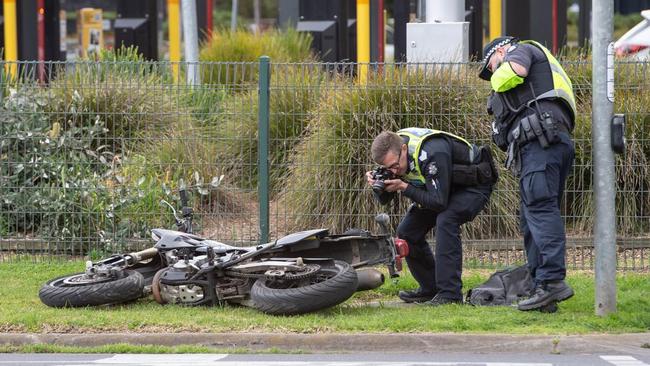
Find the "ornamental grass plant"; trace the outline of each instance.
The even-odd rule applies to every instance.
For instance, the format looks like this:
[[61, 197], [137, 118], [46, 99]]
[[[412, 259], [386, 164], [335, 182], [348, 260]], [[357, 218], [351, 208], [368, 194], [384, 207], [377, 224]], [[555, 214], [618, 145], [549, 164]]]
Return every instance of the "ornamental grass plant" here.
[[199, 61], [207, 63], [202, 66], [201, 76], [204, 83], [212, 85], [221, 85], [235, 89], [242, 84], [257, 82], [258, 72], [256, 65], [260, 56], [269, 56], [273, 62], [305, 62], [316, 61], [310, 50], [311, 38], [308, 34], [289, 29], [285, 31], [274, 30], [257, 35], [242, 29], [231, 32], [224, 29], [212, 32], [212, 37], [202, 45], [199, 57]]
[[[373, 167], [369, 149], [373, 138], [385, 129], [393, 131], [407, 127], [433, 128], [451, 132], [480, 144], [488, 143], [490, 128], [483, 113], [485, 87], [481, 88], [472, 78], [472, 67], [467, 65], [424, 65], [417, 67], [386, 68], [384, 73], [373, 74], [366, 85], [345, 84], [322, 98], [308, 123], [307, 130], [291, 161], [290, 173], [280, 194], [279, 205], [294, 213], [293, 227], [327, 227], [337, 232], [353, 227], [373, 228], [372, 219], [375, 213], [389, 209], [395, 216], [404, 211], [407, 200], [401, 200], [395, 205], [381, 207], [375, 202], [365, 181], [365, 172]], [[517, 227], [512, 208], [517, 206], [517, 198], [514, 194], [515, 183], [511, 176], [502, 173], [502, 178], [487, 210], [487, 214], [480, 217], [466, 228], [471, 237], [483, 238], [515, 234]]]
[[[287, 165], [296, 145], [301, 141], [308, 126], [312, 115], [318, 111], [320, 102], [328, 93], [332, 93], [337, 85], [341, 84], [340, 77], [330, 74], [318, 64], [278, 64], [272, 68], [270, 85], [269, 106], [269, 162], [271, 166], [270, 177], [273, 192], [278, 192], [280, 182], [287, 176]], [[221, 163], [227, 165], [227, 175], [231, 181], [246, 188], [254, 188], [257, 182], [258, 128], [258, 106], [257, 89], [251, 89], [244, 93], [235, 94], [224, 102], [224, 112], [219, 123], [217, 154]]]
[[[650, 64], [646, 63], [623, 62], [617, 63], [615, 72], [616, 88], [614, 103], [614, 113], [621, 113], [626, 115], [626, 133], [627, 146], [624, 154], [615, 156], [617, 233], [632, 237], [647, 236], [650, 231], [650, 221], [638, 219], [647, 216], [650, 211], [650, 195], [648, 191], [650, 184], [650, 112], [650, 82]], [[591, 105], [592, 101], [591, 84], [592, 73], [591, 60], [583, 55], [577, 55], [564, 61], [565, 68], [573, 82], [578, 112], [575, 129], [573, 133], [576, 151], [573, 173], [568, 177], [562, 213], [566, 216], [568, 234], [576, 236], [590, 236], [593, 230], [594, 219], [593, 196], [592, 117]]]
[[[381, 131], [412, 127], [436, 128], [460, 135], [475, 143], [490, 145], [495, 153], [497, 162], [502, 167], [505, 155], [490, 142], [489, 118], [484, 107], [489, 85], [476, 78], [477, 67], [473, 65], [422, 65], [416, 68], [386, 68], [384, 73], [375, 73], [364, 86], [350, 80], [324, 96], [311, 113], [305, 132], [291, 159], [290, 172], [279, 194], [278, 206], [291, 214], [290, 225], [293, 229], [309, 227], [328, 227], [338, 231], [353, 227], [372, 228], [373, 213], [388, 210], [398, 218], [407, 207], [403, 201], [386, 207], [378, 206], [365, 182], [364, 172], [374, 166], [369, 157], [369, 147], [374, 137]], [[614, 111], [626, 114], [628, 147], [624, 155], [616, 156], [617, 210], [617, 230], [626, 236], [646, 236], [650, 229], [648, 219], [638, 220], [650, 213], [650, 171], [650, 135], [650, 114], [647, 107], [650, 103], [650, 66], [642, 63], [618, 63], [616, 71], [618, 86]], [[578, 53], [562, 61], [574, 84], [578, 113], [574, 134], [576, 156], [573, 172], [568, 179], [561, 209], [566, 219], [567, 233], [574, 236], [591, 236], [594, 215], [593, 204], [591, 129], [591, 66], [588, 59]], [[465, 227], [464, 234], [467, 238], [478, 239], [518, 237], [518, 180], [501, 167], [500, 180], [485, 211]]]

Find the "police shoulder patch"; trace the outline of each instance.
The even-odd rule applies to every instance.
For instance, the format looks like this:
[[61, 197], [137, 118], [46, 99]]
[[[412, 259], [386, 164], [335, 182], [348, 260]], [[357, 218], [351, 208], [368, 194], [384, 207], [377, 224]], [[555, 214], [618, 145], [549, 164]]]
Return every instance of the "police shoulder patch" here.
[[426, 161], [428, 157], [428, 155], [426, 151], [422, 150], [420, 154], [419, 159], [421, 161]]

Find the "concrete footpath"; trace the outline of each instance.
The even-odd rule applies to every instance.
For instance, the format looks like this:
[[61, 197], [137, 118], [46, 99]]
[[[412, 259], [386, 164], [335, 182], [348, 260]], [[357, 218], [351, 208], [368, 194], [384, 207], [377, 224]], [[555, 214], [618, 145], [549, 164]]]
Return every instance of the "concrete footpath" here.
[[37, 334], [14, 333], [1, 333], [0, 344], [22, 345], [35, 344], [50, 344], [88, 347], [119, 343], [126, 343], [140, 345], [161, 345], [165, 346], [194, 345], [213, 347], [221, 349], [236, 348], [257, 352], [271, 349], [291, 352], [300, 351], [311, 353], [386, 352], [418, 352], [425, 353], [442, 352], [467, 352], [484, 353], [517, 352], [577, 354], [606, 353], [623, 353], [631, 355], [650, 355], [650, 333], [581, 335], [511, 335], [431, 333], [386, 334], [368, 333], [341, 334], [327, 333], [318, 334], [236, 333], [122, 333], [66, 334], [47, 333]]

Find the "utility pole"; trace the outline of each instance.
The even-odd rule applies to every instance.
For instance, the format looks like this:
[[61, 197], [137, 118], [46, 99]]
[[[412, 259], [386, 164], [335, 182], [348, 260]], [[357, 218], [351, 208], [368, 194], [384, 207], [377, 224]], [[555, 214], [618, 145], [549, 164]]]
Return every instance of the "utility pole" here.
[[614, 154], [611, 144], [611, 123], [613, 115], [614, 87], [614, 59], [612, 38], [613, 28], [613, 6], [614, 0], [592, 0], [592, 24], [598, 25], [592, 27], [593, 61], [592, 83], [593, 87], [592, 100], [592, 144], [593, 148], [595, 216], [594, 233], [594, 244], [596, 257], [595, 270], [595, 309], [596, 315], [603, 316], [616, 311], [616, 255], [615, 178]]

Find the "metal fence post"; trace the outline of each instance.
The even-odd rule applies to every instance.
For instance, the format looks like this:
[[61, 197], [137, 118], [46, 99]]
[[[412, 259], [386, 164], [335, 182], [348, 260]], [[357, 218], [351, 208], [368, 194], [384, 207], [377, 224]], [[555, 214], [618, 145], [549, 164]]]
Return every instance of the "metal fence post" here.
[[[595, 219], [594, 230], [594, 245], [596, 252], [595, 275], [595, 311], [597, 315], [602, 316], [616, 311], [616, 223], [615, 200], [615, 164], [613, 152], [611, 146], [611, 132], [610, 125], [613, 114], [613, 102], [614, 98], [613, 81], [613, 47], [611, 43], [613, 28], [613, 0], [593, 0], [592, 24], [598, 24], [593, 28], [593, 68], [592, 131], [594, 172]], [[610, 58], [608, 53], [612, 53]]]
[[259, 86], [258, 95], [259, 99], [258, 116], [258, 183], [259, 215], [260, 243], [265, 243], [269, 241], [269, 143], [269, 83], [270, 77], [269, 56], [261, 56], [259, 60]]

